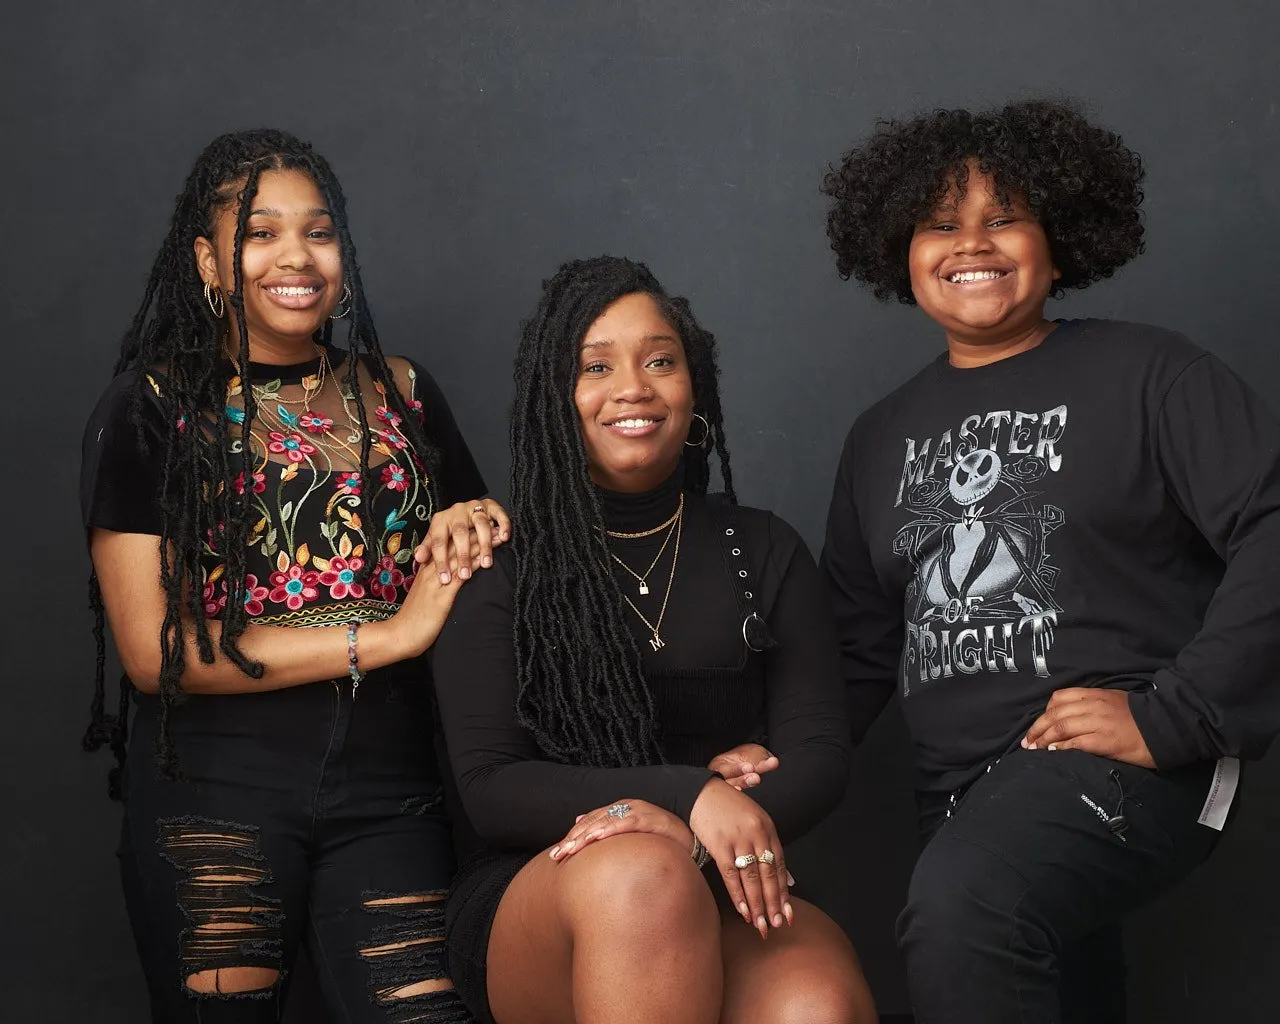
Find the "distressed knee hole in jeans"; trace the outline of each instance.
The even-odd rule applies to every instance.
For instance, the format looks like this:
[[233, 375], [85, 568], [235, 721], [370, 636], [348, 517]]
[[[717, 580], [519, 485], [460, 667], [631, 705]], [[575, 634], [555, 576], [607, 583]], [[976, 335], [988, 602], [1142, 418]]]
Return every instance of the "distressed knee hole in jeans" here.
[[370, 995], [373, 1002], [388, 1009], [391, 1024], [440, 1024], [470, 1020], [448, 976], [444, 934], [445, 890], [400, 895], [378, 892], [365, 892], [362, 905], [367, 913], [391, 919], [373, 929], [368, 943], [357, 951], [370, 968]]
[[181, 817], [158, 821], [158, 842], [163, 858], [184, 873], [176, 886], [177, 904], [190, 924], [180, 937], [179, 957], [185, 991], [197, 997], [270, 998], [276, 994], [282, 974], [282, 914], [279, 901], [258, 890], [274, 880], [260, 847], [257, 827], [197, 817]]

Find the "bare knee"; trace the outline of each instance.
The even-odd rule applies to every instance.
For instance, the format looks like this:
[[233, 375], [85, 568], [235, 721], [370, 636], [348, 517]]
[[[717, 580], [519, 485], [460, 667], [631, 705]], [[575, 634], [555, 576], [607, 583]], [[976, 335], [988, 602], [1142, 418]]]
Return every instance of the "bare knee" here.
[[754, 931], [732, 916], [725, 921], [726, 991], [722, 1024], [874, 1024], [879, 1019], [855, 951], [838, 925], [815, 907], [801, 900], [794, 900], [796, 912], [794, 929], [783, 929], [762, 944]]
[[861, 978], [834, 978], [830, 975], [814, 971], [808, 978], [796, 978], [786, 995], [778, 1001], [774, 1012], [769, 1019], [777, 1024], [875, 1024], [878, 1017], [870, 994]]
[[709, 888], [686, 849], [665, 837], [647, 834], [613, 836], [592, 845], [566, 862], [565, 894], [571, 925], [581, 921], [592, 928], [604, 924], [626, 928], [634, 934], [678, 936], [681, 943], [715, 941], [719, 931], [719, 915]]

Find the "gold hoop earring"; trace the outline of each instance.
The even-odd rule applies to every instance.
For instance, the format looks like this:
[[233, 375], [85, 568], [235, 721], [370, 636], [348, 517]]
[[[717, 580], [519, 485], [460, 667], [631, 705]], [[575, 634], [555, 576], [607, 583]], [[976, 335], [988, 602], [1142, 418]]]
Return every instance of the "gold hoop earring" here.
[[[225, 311], [225, 301], [220, 291], [215, 291], [207, 281], [204, 285], [204, 296], [213, 316], [217, 319], [223, 319]], [[215, 296], [217, 301], [215, 306]]]
[[344, 294], [340, 300], [337, 308], [346, 303], [346, 308], [340, 313], [331, 313], [328, 317], [332, 320], [342, 319], [350, 313], [352, 307], [351, 303], [352, 295], [349, 283], [344, 286]]
[[711, 431], [709, 423], [706, 418], [699, 414], [694, 413], [693, 418], [701, 421], [704, 427], [704, 436], [697, 442], [692, 442], [687, 440], [683, 443], [688, 446], [701, 448], [705, 446], [710, 437]]

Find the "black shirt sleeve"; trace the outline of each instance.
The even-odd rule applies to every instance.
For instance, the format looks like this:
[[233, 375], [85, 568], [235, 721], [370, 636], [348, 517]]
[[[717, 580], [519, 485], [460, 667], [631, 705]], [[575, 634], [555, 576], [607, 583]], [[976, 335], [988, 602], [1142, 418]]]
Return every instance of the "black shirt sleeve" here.
[[1280, 576], [1280, 427], [1257, 394], [1214, 357], [1206, 354], [1190, 364], [1173, 383], [1159, 408], [1154, 443], [1167, 488], [1178, 505], [1227, 565], [1199, 632], [1170, 667], [1154, 674], [1152, 688], [1130, 694], [1131, 709], [1155, 762], [1162, 768], [1223, 756], [1261, 758], [1280, 729], [1280, 694], [1276, 667], [1280, 662], [1280, 605], [1275, 588]]
[[775, 588], [770, 576], [775, 576], [777, 595], [765, 618], [778, 645], [765, 655], [767, 746], [779, 759], [779, 768], [763, 776], [761, 784], [748, 792], [771, 817], [782, 841], [791, 842], [825, 818], [838, 804], [848, 784], [850, 752], [835, 634], [823, 581], [805, 544], [789, 525], [770, 515], [769, 566], [760, 584], [766, 594]]
[[[135, 393], [139, 374], [131, 371], [115, 377], [89, 418], [83, 437], [80, 494], [83, 523], [86, 529], [98, 527], [118, 532], [161, 535], [160, 503], [165, 445], [163, 406], [151, 388], [144, 386], [140, 394]], [[135, 401], [141, 420], [141, 432], [129, 412]]]
[[563, 837], [579, 814], [621, 799], [642, 799], [666, 809], [687, 822], [695, 800], [713, 773], [701, 768], [667, 765], [626, 768], [596, 768], [565, 765], [545, 760], [534, 739], [516, 720], [516, 671], [513, 638], [514, 562], [507, 547], [497, 553], [494, 568], [478, 573], [461, 588], [445, 628], [430, 651], [441, 723], [458, 792], [470, 825], [483, 841], [510, 848], [540, 849]]
[[838, 640], [841, 673], [845, 684], [851, 731], [854, 741], [860, 741], [896, 689], [905, 628], [901, 603], [886, 595], [876, 575], [867, 543], [864, 537], [855, 500], [855, 427], [849, 434], [840, 459], [828, 516], [821, 566], [829, 588]]
[[456, 422], [448, 402], [439, 386], [430, 373], [416, 363], [411, 363], [415, 372], [417, 397], [423, 404], [424, 429], [429, 440], [440, 451], [441, 459], [439, 472], [441, 501], [446, 505], [485, 496], [488, 492], [485, 482]]

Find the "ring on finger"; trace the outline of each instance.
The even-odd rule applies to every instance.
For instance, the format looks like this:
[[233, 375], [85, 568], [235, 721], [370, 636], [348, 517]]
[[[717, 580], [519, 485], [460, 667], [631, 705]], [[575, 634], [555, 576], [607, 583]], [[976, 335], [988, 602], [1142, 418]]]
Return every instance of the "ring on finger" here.
[[772, 866], [775, 862], [776, 858], [772, 850], [766, 849], [757, 855], [757, 859], [759, 863]]
[[478, 504], [471, 509], [472, 514], [475, 514], [477, 512], [486, 512], [485, 506]]
[[757, 862], [756, 854], [748, 853], [737, 856], [734, 861], [734, 866], [738, 869], [744, 869]]
[[629, 813], [631, 809], [628, 803], [623, 802], [614, 804], [607, 809], [606, 814], [611, 817], [621, 820]]

